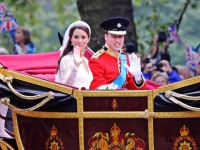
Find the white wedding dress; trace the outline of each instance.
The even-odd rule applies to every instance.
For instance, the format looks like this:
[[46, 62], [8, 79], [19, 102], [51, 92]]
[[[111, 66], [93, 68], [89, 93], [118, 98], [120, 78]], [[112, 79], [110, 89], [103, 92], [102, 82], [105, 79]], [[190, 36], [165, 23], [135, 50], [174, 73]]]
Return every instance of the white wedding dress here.
[[88, 65], [88, 61], [85, 57], [84, 60], [87, 65], [87, 71], [83, 63], [78, 67], [75, 65], [74, 60], [73, 54], [71, 51], [70, 53], [63, 57], [60, 63], [60, 67], [56, 75], [55, 80], [57, 82], [80, 89], [83, 87], [84, 87], [87, 89], [89, 89], [91, 81], [92, 81], [93, 77], [92, 73]]

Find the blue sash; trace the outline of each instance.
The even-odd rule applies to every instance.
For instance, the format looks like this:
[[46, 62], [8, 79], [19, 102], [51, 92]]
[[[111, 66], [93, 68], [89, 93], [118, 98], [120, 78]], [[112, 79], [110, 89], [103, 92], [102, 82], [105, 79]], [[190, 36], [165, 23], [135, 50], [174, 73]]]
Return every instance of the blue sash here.
[[126, 59], [126, 55], [125, 54], [121, 54], [121, 52], [119, 58], [120, 58], [120, 62], [121, 66], [120, 67], [121, 71], [119, 75], [112, 83], [116, 84], [117, 86], [118, 84], [118, 88], [122, 88], [122, 87], [124, 84], [126, 80], [126, 76], [127, 72], [126, 67], [123, 65], [127, 63]]

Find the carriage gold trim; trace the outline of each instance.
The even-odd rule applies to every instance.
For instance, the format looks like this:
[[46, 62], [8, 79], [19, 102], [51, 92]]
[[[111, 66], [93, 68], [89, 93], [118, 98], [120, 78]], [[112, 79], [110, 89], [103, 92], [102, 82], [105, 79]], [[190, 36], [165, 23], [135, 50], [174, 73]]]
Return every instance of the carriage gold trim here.
[[[200, 113], [196, 111], [184, 110], [169, 111], [163, 110], [155, 111], [155, 102], [158, 95], [163, 93], [163, 95], [171, 90], [176, 96], [182, 94], [182, 97], [187, 97], [188, 95], [184, 94], [184, 90], [181, 94], [173, 91], [182, 91], [180, 89], [198, 84], [200, 80], [200, 77], [196, 77], [172, 84], [167, 85], [154, 90], [146, 90], [142, 91], [126, 90], [109, 91], [93, 90], [78, 90], [59, 84], [37, 78], [2, 68], [1, 67], [0, 72], [3, 76], [11, 76], [15, 80], [33, 84], [39, 86], [71, 95], [77, 100], [77, 112], [48, 112], [35, 110], [33, 111], [18, 111], [18, 109], [13, 110], [12, 115], [15, 138], [17, 143], [18, 149], [22, 150], [25, 149], [26, 143], [24, 143], [26, 138], [24, 134], [22, 136], [21, 125], [26, 122], [21, 121], [24, 119], [30, 120], [32, 119], [39, 120], [41, 119], [50, 121], [51, 119], [56, 123], [60, 122], [67, 126], [66, 119], [69, 123], [72, 119], [73, 121], [72, 125], [77, 124], [78, 145], [78, 149], [83, 150], [88, 149], [88, 140], [98, 132], [105, 132], [111, 128], [115, 122], [122, 131], [137, 132], [137, 135], [145, 142], [145, 149], [152, 150], [159, 149], [158, 144], [160, 147], [160, 140], [164, 140], [163, 136], [167, 136], [167, 131], [169, 130], [169, 137], [171, 138], [166, 145], [172, 145], [170, 149], [173, 149], [173, 145], [179, 136], [179, 130], [185, 125], [190, 130], [191, 134], [200, 130], [191, 125], [194, 124], [200, 123]], [[63, 139], [59, 134], [62, 133], [62, 128], [61, 129], [51, 122], [45, 139], [49, 138], [49, 131], [53, 125], [58, 129], [58, 136], [61, 137], [64, 147], [68, 148]], [[199, 136], [195, 135], [194, 139], [196, 142], [196, 147], [199, 147], [200, 141]], [[198, 99], [199, 95], [195, 96], [191, 96], [191, 99]], [[165, 127], [157, 126], [162, 124], [163, 121]], [[90, 131], [90, 123], [94, 129]], [[170, 97], [174, 97], [173, 93]], [[109, 124], [107, 126], [103, 123]], [[174, 130], [170, 127], [173, 126]], [[182, 102], [182, 99], [178, 100]], [[141, 131], [142, 128], [145, 131]], [[159, 135], [161, 139], [158, 139]], [[137, 125], [137, 128], [134, 126]]]

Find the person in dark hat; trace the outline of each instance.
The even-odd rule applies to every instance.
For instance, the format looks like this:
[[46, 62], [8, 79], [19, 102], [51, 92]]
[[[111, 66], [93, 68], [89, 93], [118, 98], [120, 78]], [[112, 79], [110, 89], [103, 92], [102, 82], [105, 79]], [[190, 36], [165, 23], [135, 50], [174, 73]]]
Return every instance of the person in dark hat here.
[[130, 54], [134, 52], [135, 53], [139, 52], [138, 51], [136, 48], [136, 46], [131, 42], [127, 43], [126, 43], [124, 47], [125, 47], [125, 52]]
[[137, 57], [134, 53], [127, 55], [123, 53], [122, 49], [124, 45], [124, 38], [126, 34], [126, 28], [127, 28], [129, 24], [129, 20], [125, 18], [121, 17], [114, 17], [116, 18], [111, 18], [104, 21], [100, 24], [100, 27], [104, 29], [104, 31], [105, 45], [100, 50], [95, 53], [89, 61], [89, 65], [93, 75], [93, 80], [90, 85], [90, 89], [146, 89], [146, 82], [142, 74], [141, 69], [140, 58]]

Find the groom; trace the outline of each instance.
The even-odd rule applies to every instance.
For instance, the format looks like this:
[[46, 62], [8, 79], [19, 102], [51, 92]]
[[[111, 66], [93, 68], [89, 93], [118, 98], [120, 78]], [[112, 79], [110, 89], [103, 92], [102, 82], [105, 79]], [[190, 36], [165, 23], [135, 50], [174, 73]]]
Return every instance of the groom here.
[[104, 29], [104, 32], [105, 44], [102, 48], [102, 49], [96, 52], [89, 61], [89, 65], [91, 70], [93, 74], [93, 81], [91, 82], [90, 89], [125, 89], [138, 90], [142, 90], [146, 89], [146, 82], [142, 74], [141, 69], [141, 65], [140, 58], [139, 58], [133, 53], [129, 55], [127, 55], [122, 52], [122, 48], [124, 45], [124, 38], [126, 34], [126, 28], [129, 24], [129, 20], [125, 18], [119, 17], [114, 17], [116, 18], [111, 18], [102, 22], [99, 26]]

